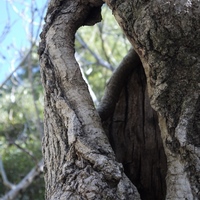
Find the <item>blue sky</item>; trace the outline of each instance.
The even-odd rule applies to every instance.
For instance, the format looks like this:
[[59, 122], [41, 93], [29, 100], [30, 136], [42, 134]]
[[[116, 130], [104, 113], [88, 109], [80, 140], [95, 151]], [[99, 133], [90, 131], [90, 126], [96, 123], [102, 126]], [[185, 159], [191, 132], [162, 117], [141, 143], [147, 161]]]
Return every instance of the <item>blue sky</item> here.
[[[33, 31], [35, 36], [39, 26], [40, 16], [42, 15], [42, 11], [46, 1], [36, 0], [25, 0], [27, 1], [19, 0], [1, 0], [0, 13], [1, 11], [0, 28], [0, 85], [4, 81], [9, 74], [17, 67], [23, 57], [23, 52], [27, 52], [31, 45], [30, 36], [32, 23], [31, 22], [31, 18], [32, 14], [31, 9], [31, 2], [33, 2], [34, 7], [32, 10], [34, 10], [34, 26]], [[10, 27], [7, 34], [2, 35], [6, 25]]]

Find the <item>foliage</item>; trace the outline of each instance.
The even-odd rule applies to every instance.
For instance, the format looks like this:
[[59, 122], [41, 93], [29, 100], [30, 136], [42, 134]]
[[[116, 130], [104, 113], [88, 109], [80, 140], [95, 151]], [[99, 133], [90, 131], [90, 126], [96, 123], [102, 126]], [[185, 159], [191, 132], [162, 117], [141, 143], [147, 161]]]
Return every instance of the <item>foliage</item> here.
[[[1, 109], [0, 122], [0, 152], [7, 175], [8, 180], [12, 183], [17, 184], [36, 164], [40, 160], [42, 156], [41, 151], [41, 134], [42, 134], [38, 128], [38, 126], [42, 126], [43, 112], [43, 100], [42, 89], [39, 72], [39, 66], [33, 65], [28, 67], [24, 66], [18, 73], [18, 76], [9, 81], [0, 92], [0, 105]], [[31, 188], [24, 192], [19, 199], [43, 199], [44, 191], [44, 186], [34, 183]], [[8, 190], [5, 186], [0, 188], [0, 194], [4, 194]], [[34, 83], [30, 83], [30, 76], [33, 76]], [[40, 180], [42, 184], [44, 179], [41, 176], [36, 182]], [[38, 63], [38, 59], [36, 58], [33, 63]], [[0, 180], [0, 184], [3, 185], [1, 178]], [[36, 107], [39, 114], [36, 111]], [[41, 123], [38, 125], [38, 121]]]
[[[130, 47], [129, 43], [121, 31], [119, 27], [107, 6], [103, 6], [102, 11], [103, 20], [99, 23], [94, 26], [90, 27], [86, 26], [81, 28], [78, 32], [76, 39], [76, 49], [78, 54], [77, 58], [92, 89], [96, 95], [99, 102], [103, 95], [104, 89], [107, 82], [112, 74], [112, 71], [117, 67], [119, 63], [126, 54]], [[88, 43], [84, 45], [80, 42], [80, 38], [86, 42], [84, 43]], [[97, 58], [96, 57], [100, 58], [100, 62]]]

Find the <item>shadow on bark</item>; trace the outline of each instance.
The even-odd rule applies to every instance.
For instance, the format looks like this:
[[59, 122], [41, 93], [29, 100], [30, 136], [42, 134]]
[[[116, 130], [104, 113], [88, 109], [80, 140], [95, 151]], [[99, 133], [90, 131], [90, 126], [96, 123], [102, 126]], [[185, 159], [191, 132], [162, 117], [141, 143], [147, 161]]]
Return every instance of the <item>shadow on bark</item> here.
[[108, 135], [109, 140], [116, 155], [117, 161], [123, 163], [124, 169], [126, 174], [132, 182], [137, 188], [143, 200], [160, 200], [165, 199], [166, 193], [166, 184], [165, 179], [167, 168], [166, 156], [164, 151], [159, 128], [157, 113], [151, 108], [146, 85], [146, 77], [143, 68], [141, 64], [138, 64], [132, 71], [126, 81], [125, 85], [122, 90], [113, 114], [108, 120], [104, 121], [104, 127]]

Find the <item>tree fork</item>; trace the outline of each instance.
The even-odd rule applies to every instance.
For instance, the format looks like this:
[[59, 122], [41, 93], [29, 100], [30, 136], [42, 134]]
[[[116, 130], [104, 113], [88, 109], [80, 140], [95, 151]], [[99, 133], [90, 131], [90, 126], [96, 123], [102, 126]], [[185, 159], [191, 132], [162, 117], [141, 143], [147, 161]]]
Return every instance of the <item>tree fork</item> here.
[[200, 109], [199, 101], [200, 97], [199, 71], [200, 61], [199, 49], [200, 43], [200, 33], [199, 35], [200, 25], [199, 21], [200, 15], [200, 1], [176, 1], [174, 0], [167, 2], [156, 0], [145, 1], [141, 0], [137, 1], [127, 0], [128, 1], [116, 0], [106, 0], [105, 2], [109, 5], [116, 19], [124, 31], [127, 37], [140, 57], [144, 67], [147, 79], [148, 91], [152, 106], [158, 113], [162, 139], [167, 157], [168, 164], [168, 168], [166, 180], [167, 184], [167, 192], [166, 199], [200, 199], [200, 186], [199, 182], [200, 174], [200, 127], [199, 123]]

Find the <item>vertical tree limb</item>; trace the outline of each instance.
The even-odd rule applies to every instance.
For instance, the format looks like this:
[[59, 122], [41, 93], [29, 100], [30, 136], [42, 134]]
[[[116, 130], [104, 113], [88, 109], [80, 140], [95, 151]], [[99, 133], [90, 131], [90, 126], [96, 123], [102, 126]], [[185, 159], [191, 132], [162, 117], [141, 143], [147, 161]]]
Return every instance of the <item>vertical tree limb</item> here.
[[77, 199], [81, 198], [88, 199], [103, 199], [107, 198], [114, 199], [140, 199], [139, 195], [136, 189], [128, 179], [123, 172], [122, 166], [115, 161], [115, 157], [107, 138], [103, 130], [99, 116], [95, 109], [86, 84], [83, 79], [78, 65], [74, 57], [74, 41], [76, 30], [82, 25], [87, 24], [91, 25], [98, 21], [100, 13], [92, 11], [100, 11], [101, 1], [52, 1], [50, 2], [46, 18], [46, 24], [41, 35], [41, 41], [39, 49], [41, 67], [41, 71], [45, 93], [45, 133], [43, 142], [43, 146], [45, 165], [46, 199]]
[[161, 132], [162, 137], [168, 162], [167, 183], [167, 192], [166, 199], [200, 199], [200, 186], [199, 181], [200, 175], [200, 171], [199, 167], [200, 163], [200, 128], [198, 120], [200, 115], [199, 103], [200, 95], [199, 79], [200, 75], [200, 69], [199, 71], [200, 61], [199, 49], [200, 43], [200, 33], [199, 35], [200, 25], [199, 21], [200, 15], [200, 1], [175, 1], [165, 2], [156, 0], [144, 1], [143, 0], [137, 1], [123, 1], [119, 0], [115, 1], [106, 0], [113, 12], [117, 20], [140, 57], [144, 67], [147, 78], [148, 90], [152, 106], [158, 113]]
[[16, 185], [12, 185], [12, 189], [1, 198], [0, 199], [1, 200], [12, 200], [16, 198], [19, 193], [27, 188], [33, 181], [43, 170], [43, 160], [41, 160], [26, 176]]

